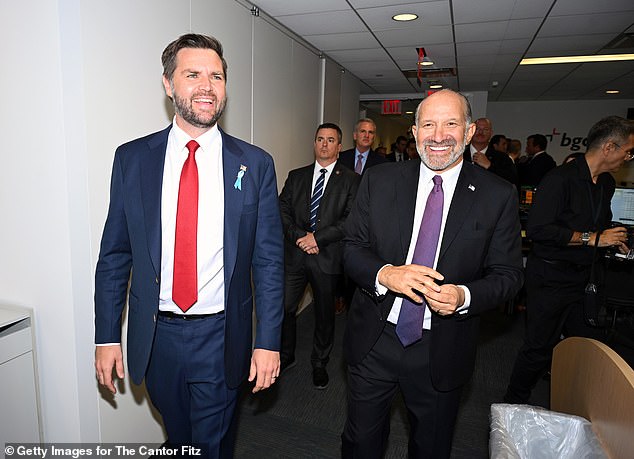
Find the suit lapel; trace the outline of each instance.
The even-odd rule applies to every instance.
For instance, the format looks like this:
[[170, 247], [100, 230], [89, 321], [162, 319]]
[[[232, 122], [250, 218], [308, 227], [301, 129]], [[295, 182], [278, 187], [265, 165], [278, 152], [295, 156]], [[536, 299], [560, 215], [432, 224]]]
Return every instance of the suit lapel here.
[[397, 221], [401, 241], [402, 257], [403, 262], [405, 261], [412, 236], [416, 199], [420, 169], [420, 162], [412, 162], [400, 168], [401, 178], [394, 185], [393, 195], [396, 203], [398, 216]]
[[141, 185], [141, 197], [144, 214], [148, 247], [152, 264], [156, 275], [160, 275], [161, 265], [161, 194], [163, 174], [168, 135], [172, 125], [149, 139], [147, 145], [148, 149], [143, 152], [140, 165]]
[[446, 251], [458, 234], [466, 218], [471, 212], [476, 202], [477, 194], [477, 188], [474, 175], [472, 171], [473, 166], [468, 163], [464, 163], [461, 170], [450, 206], [444, 230], [442, 242], [438, 261], [439, 263]]
[[[249, 171], [249, 164], [245, 164], [243, 152], [233, 140], [234, 139], [220, 130], [222, 137], [222, 146], [224, 189], [224, 257], [225, 295], [228, 295], [230, 282], [236, 262], [238, 243], [240, 219], [242, 212], [246, 187], [253, 187], [254, 183], [251, 177], [255, 171]], [[243, 166], [247, 168], [241, 182], [241, 191], [234, 186], [238, 173]]]

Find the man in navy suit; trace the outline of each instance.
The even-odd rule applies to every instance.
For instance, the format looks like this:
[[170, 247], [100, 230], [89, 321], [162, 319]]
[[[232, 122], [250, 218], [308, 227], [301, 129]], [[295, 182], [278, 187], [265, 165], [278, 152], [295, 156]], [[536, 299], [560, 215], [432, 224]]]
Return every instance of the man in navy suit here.
[[290, 172], [280, 195], [280, 205], [285, 238], [285, 315], [282, 338], [281, 359], [282, 371], [295, 364], [296, 331], [296, 311], [308, 283], [312, 287], [315, 324], [311, 362], [313, 369], [313, 383], [316, 389], [323, 389], [328, 385], [329, 379], [326, 368], [334, 341], [335, 313], [335, 290], [337, 281], [342, 272], [342, 253], [343, 225], [356, 195], [360, 177], [337, 161], [338, 154], [341, 149], [342, 130], [334, 123], [323, 123], [316, 130], [314, 145], [315, 162], [309, 165]]
[[[198, 444], [204, 446], [208, 457], [232, 457], [231, 425], [239, 386], [246, 377], [255, 383], [253, 392], [270, 387], [280, 373], [279, 353], [283, 308], [283, 241], [273, 160], [266, 152], [226, 134], [216, 125], [226, 104], [226, 66], [220, 42], [211, 37], [187, 33], [173, 42], [163, 51], [163, 85], [175, 106], [174, 124], [161, 131], [119, 146], [115, 154], [108, 214], [103, 233], [95, 283], [96, 373], [99, 382], [115, 394], [113, 375], [124, 378], [121, 338], [121, 319], [129, 283], [127, 362], [132, 381], [139, 385], [144, 378], [151, 400], [162, 416], [171, 445]], [[255, 348], [252, 352], [252, 307], [254, 299], [257, 309]]]
[[372, 150], [372, 145], [376, 135], [376, 123], [371, 119], [367, 118], [363, 118], [357, 121], [353, 134], [355, 148], [343, 151], [339, 155], [339, 163], [360, 175], [364, 174], [367, 169], [376, 165], [386, 162], [384, 157]]
[[[462, 389], [473, 371], [479, 325], [479, 314], [513, 297], [522, 284], [521, 243], [517, 193], [513, 185], [478, 166], [463, 161], [463, 149], [475, 131], [468, 100], [460, 94], [448, 89], [430, 95], [419, 105], [413, 130], [421, 160], [372, 168], [362, 179], [353, 208], [344, 226], [344, 269], [358, 286], [348, 314], [343, 350], [348, 366], [348, 414], [342, 437], [343, 458], [378, 458], [382, 456], [389, 433], [390, 404], [396, 391], [401, 390], [410, 422], [409, 457], [441, 459], [450, 456], [452, 437]], [[424, 238], [428, 263], [412, 262], [420, 251], [416, 241]], [[433, 189], [434, 195], [429, 219], [426, 207]], [[408, 341], [398, 329], [403, 325], [410, 331]], [[427, 231], [431, 219], [435, 231]]]

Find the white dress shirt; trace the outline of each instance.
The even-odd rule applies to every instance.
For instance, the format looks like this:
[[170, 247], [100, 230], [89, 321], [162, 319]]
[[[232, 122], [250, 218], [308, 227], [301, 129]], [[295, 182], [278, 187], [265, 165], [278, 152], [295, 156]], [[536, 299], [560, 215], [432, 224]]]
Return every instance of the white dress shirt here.
[[[195, 154], [199, 180], [198, 224], [197, 241], [198, 301], [186, 312], [189, 314], [209, 314], [224, 310], [224, 269], [223, 246], [224, 224], [224, 197], [222, 147], [222, 139], [217, 124], [207, 132], [195, 139], [200, 145]], [[161, 196], [161, 232], [162, 236], [161, 257], [161, 273], [159, 303], [159, 310], [183, 314], [181, 309], [173, 302], [172, 297], [175, 233], [178, 194], [181, 170], [188, 155], [187, 144], [192, 138], [178, 127], [175, 121], [169, 133], [165, 158]]]
[[323, 197], [323, 192], [325, 192], [327, 184], [334, 168], [336, 163], [336, 161], [325, 167], [320, 165], [317, 161], [314, 164], [314, 168], [312, 181], [311, 192], [311, 199], [317, 180], [321, 174], [320, 170], [325, 168], [327, 171], [325, 174], [322, 195]]
[[[427, 168], [423, 162], [420, 163], [420, 169], [414, 218], [413, 225], [412, 235], [405, 264], [411, 264], [415, 248], [418, 235], [418, 230], [421, 224], [428, 196], [434, 186], [432, 178], [436, 175], [441, 175], [442, 179], [443, 197], [443, 210], [440, 233], [440, 239], [437, 245], [433, 268], [435, 269], [437, 264], [448, 213], [463, 163], [461, 161], [458, 165], [440, 174], [436, 171]], [[403, 299], [400, 297], [396, 297], [387, 320], [395, 324], [397, 323]], [[458, 286], [464, 289], [465, 297], [465, 303], [457, 311], [464, 314], [470, 304], [470, 291], [464, 286]], [[423, 329], [431, 329], [431, 312], [427, 306], [424, 313]], [[379, 294], [383, 294], [387, 292], [386, 288], [377, 282], [377, 290]]]

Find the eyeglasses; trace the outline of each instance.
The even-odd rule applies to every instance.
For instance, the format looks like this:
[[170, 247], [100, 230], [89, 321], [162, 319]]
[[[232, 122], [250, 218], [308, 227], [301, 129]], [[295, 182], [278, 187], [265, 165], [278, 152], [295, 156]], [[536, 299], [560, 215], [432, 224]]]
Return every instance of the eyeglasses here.
[[614, 142], [611, 142], [615, 145], [620, 149], [623, 149], [623, 150], [625, 153], [626, 154], [625, 159], [627, 161], [632, 160], [634, 157], [634, 152], [631, 150], [628, 151], [624, 150], [622, 146], [621, 146]]

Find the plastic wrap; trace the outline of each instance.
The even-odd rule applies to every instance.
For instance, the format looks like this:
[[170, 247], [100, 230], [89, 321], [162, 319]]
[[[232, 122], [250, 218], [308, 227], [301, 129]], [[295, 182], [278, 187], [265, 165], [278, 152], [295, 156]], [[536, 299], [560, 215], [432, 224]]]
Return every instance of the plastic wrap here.
[[591, 423], [582, 417], [554, 412], [538, 407], [527, 405], [493, 404], [491, 408], [491, 429], [489, 443], [490, 459], [603, 459], [608, 457], [602, 448], [600, 442], [591, 428]]

